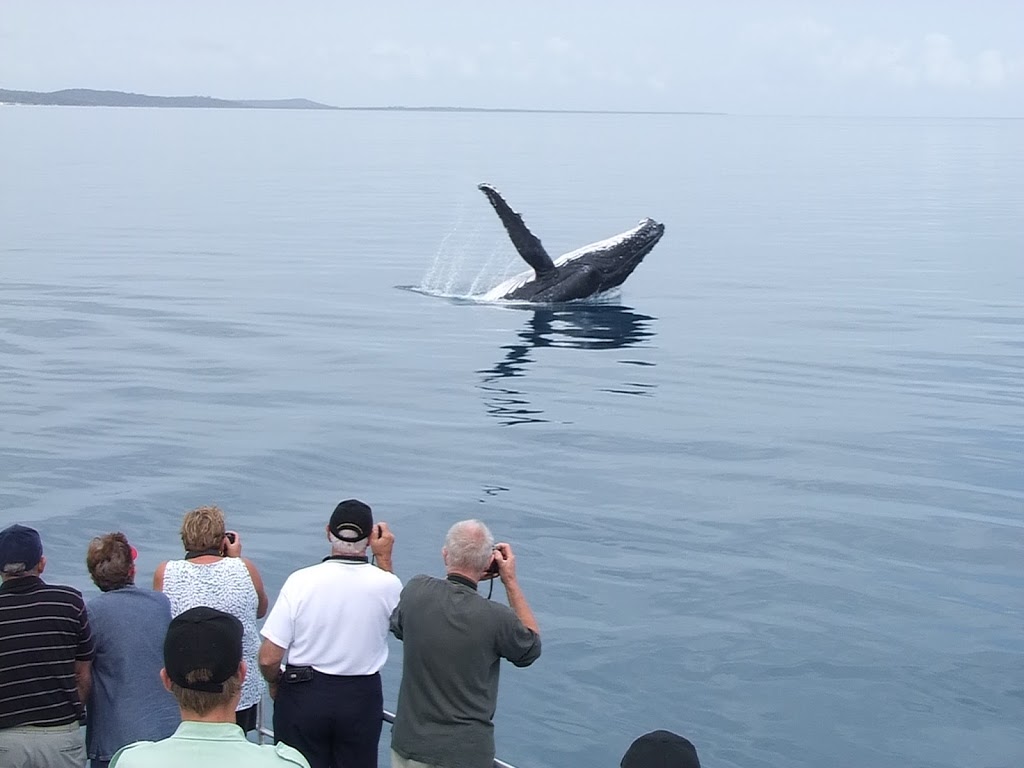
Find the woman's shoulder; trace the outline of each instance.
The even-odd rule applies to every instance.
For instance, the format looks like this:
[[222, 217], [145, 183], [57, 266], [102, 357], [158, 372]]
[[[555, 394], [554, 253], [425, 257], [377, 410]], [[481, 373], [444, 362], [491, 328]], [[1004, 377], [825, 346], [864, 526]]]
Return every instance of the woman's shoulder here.
[[216, 579], [252, 587], [253, 579], [250, 568], [246, 561], [240, 557], [224, 557], [219, 561], [203, 566], [208, 569], [206, 572], [214, 575]]
[[165, 564], [166, 572], [177, 571], [195, 573], [206, 573], [223, 572], [239, 570], [248, 570], [244, 559], [239, 557], [223, 557], [209, 562], [197, 562], [189, 559], [171, 560]]
[[225, 570], [236, 571], [248, 575], [251, 569], [250, 565], [246, 559], [241, 557], [224, 557], [215, 565], [221, 565]]
[[165, 573], [172, 573], [183, 569], [188, 564], [188, 560], [178, 559], [170, 559], [158, 565], [157, 570], [161, 570]]

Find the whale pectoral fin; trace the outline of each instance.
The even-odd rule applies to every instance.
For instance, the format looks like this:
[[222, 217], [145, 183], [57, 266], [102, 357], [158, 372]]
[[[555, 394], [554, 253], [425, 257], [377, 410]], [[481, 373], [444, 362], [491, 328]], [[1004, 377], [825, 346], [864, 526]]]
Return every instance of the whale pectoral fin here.
[[534, 270], [538, 277], [553, 273], [556, 269], [550, 257], [546, 252], [538, 238], [527, 228], [520, 215], [511, 208], [495, 188], [487, 184], [481, 184], [477, 187], [485, 194], [501, 220], [513, 244], [520, 255]]

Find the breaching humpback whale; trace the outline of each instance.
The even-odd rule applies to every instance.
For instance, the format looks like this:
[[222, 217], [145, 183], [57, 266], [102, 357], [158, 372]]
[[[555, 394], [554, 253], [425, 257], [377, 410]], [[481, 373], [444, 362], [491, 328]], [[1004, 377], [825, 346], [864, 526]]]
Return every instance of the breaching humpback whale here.
[[501, 220], [516, 250], [532, 269], [506, 281], [487, 292], [483, 298], [487, 300], [504, 299], [537, 302], [562, 302], [597, 295], [621, 285], [661, 238], [664, 232], [664, 225], [647, 217], [632, 229], [605, 240], [590, 244], [552, 260], [537, 237], [526, 227], [520, 214], [513, 210], [494, 187], [488, 184], [481, 184], [477, 187], [485, 194]]

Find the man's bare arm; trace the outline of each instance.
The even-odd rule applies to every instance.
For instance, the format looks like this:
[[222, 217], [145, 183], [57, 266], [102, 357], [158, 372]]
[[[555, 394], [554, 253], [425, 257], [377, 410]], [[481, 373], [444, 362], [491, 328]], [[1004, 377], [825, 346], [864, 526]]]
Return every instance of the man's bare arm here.
[[91, 687], [92, 678], [91, 671], [91, 660], [81, 661], [75, 660], [75, 676], [76, 686], [80, 701], [85, 706]]
[[276, 698], [278, 685], [281, 674], [281, 663], [287, 650], [264, 638], [259, 650], [258, 659], [261, 674], [268, 683], [269, 692], [272, 699]]
[[521, 588], [516, 581], [505, 584], [509, 605], [521, 622], [539, 636], [540, 632], [538, 624]]
[[375, 558], [376, 566], [388, 572], [393, 573], [392, 555], [395, 538], [386, 522], [381, 522], [373, 526], [369, 538], [369, 546]]
[[523, 624], [539, 636], [540, 630], [535, 617], [516, 578], [515, 563], [515, 557], [509, 544], [505, 543], [500, 543], [496, 545], [495, 559], [498, 564], [499, 575], [505, 587], [510, 607]]

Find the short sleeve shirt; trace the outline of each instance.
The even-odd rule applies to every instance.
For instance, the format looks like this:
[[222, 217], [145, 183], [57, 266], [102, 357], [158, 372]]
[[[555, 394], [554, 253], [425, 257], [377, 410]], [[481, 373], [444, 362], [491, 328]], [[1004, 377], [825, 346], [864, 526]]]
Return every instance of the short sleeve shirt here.
[[453, 575], [444, 580], [422, 575], [412, 578], [402, 592], [400, 601], [391, 618], [391, 630], [404, 644], [404, 662], [396, 718], [392, 734], [392, 748], [403, 758], [454, 768], [491, 768], [494, 758], [493, 717], [496, 709], [501, 659], [507, 659], [517, 666], [530, 666], [541, 654], [540, 636], [525, 626], [508, 606], [481, 597], [472, 582]]

